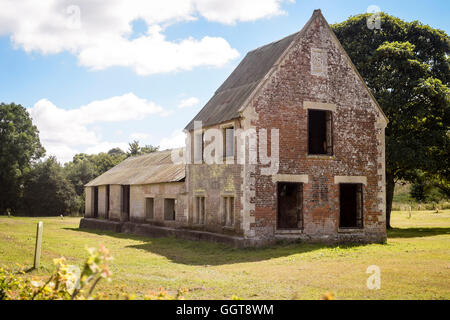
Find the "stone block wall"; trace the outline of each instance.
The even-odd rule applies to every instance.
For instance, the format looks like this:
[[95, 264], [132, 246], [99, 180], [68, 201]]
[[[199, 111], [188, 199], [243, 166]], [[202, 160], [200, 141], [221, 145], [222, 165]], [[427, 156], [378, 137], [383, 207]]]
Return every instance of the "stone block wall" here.
[[[163, 225], [176, 227], [185, 224], [187, 221], [186, 198], [184, 191], [185, 187], [183, 182], [173, 182], [171, 183], [166, 183], [143, 185], [132, 185], [130, 191], [130, 221], [140, 223], [150, 223], [158, 225]], [[175, 221], [165, 220], [164, 218], [164, 199], [175, 199]], [[146, 216], [146, 198], [153, 198], [154, 218], [149, 220]]]
[[[187, 221], [190, 228], [219, 233], [234, 235], [238, 235], [243, 234], [244, 230], [242, 223], [242, 217], [243, 207], [242, 203], [243, 187], [243, 181], [242, 174], [243, 166], [235, 161], [231, 164], [186, 164], [186, 184], [188, 219]], [[224, 209], [224, 197], [234, 197], [234, 221], [232, 226], [225, 226], [223, 221]], [[194, 216], [196, 209], [195, 201], [197, 197], [205, 197], [205, 221], [203, 225], [195, 222]], [[233, 126], [235, 131], [241, 128], [239, 121], [232, 121], [225, 123], [205, 128], [206, 130], [214, 129], [223, 131], [225, 127]], [[212, 141], [205, 139], [205, 150]], [[194, 141], [194, 131], [190, 132], [191, 137], [191, 141]], [[194, 159], [193, 149], [191, 144], [191, 159]], [[235, 160], [237, 155], [235, 150]]]

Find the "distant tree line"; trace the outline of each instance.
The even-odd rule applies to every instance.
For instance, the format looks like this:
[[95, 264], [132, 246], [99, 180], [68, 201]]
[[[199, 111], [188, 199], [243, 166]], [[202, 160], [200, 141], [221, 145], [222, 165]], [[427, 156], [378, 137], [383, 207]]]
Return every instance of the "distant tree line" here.
[[93, 154], [89, 155], [84, 153], [76, 154], [71, 161], [61, 165], [54, 156], [45, 157], [45, 150], [40, 143], [38, 131], [25, 108], [20, 105], [1, 103], [0, 109], [0, 214], [8, 214], [32, 216], [49, 216], [64, 215], [84, 212], [84, 185], [96, 177], [102, 174], [129, 157], [158, 151], [159, 147], [148, 145], [141, 147], [138, 141], [129, 142], [129, 148], [126, 152], [118, 148], [114, 148], [105, 153]]

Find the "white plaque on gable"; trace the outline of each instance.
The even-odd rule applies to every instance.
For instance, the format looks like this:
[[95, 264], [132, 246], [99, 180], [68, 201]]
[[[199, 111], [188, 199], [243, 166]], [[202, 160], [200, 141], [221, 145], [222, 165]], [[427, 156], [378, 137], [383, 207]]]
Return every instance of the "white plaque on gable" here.
[[319, 76], [326, 77], [327, 75], [327, 54], [324, 50], [316, 48], [311, 48], [311, 74], [315, 76]]

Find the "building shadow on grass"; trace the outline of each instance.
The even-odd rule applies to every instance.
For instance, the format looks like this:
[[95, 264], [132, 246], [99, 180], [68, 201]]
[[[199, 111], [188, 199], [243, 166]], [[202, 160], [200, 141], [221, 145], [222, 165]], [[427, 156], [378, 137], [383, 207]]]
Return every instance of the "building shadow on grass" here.
[[419, 227], [417, 228], [394, 228], [388, 231], [388, 238], [407, 238], [428, 237], [440, 235], [450, 235], [450, 228], [433, 227], [427, 228], [429, 227]]
[[297, 243], [282, 243], [262, 248], [234, 248], [228, 245], [203, 241], [194, 241], [171, 237], [152, 238], [130, 234], [88, 229], [70, 228], [63, 228], [67, 230], [98, 235], [104, 235], [120, 239], [135, 240], [143, 242], [135, 245], [129, 245], [125, 248], [132, 248], [138, 250], [143, 250], [155, 254], [163, 256], [175, 263], [200, 266], [211, 266], [264, 261], [276, 258], [290, 256], [296, 254], [300, 254], [328, 248], [349, 248], [362, 247], [365, 245], [359, 244], [346, 244], [336, 245]]

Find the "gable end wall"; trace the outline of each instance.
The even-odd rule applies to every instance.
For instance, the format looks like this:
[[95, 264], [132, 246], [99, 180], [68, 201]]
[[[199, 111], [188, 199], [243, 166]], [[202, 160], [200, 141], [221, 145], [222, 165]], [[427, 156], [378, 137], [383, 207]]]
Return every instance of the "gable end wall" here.
[[[358, 74], [354, 70], [323, 17], [319, 14], [307, 28], [302, 36], [290, 47], [289, 51], [244, 111], [254, 110], [258, 120], [250, 123], [258, 129], [278, 128], [280, 135], [280, 162], [279, 175], [309, 175], [308, 183], [304, 183], [304, 229], [299, 237], [312, 240], [331, 241], [350, 238], [352, 240], [384, 242], [386, 238], [384, 202], [384, 129], [386, 121]], [[276, 238], [277, 210], [276, 184], [271, 177], [259, 174], [261, 169], [257, 167], [255, 179], [255, 196], [252, 201], [254, 221], [250, 226], [255, 239], [262, 240]], [[339, 219], [339, 185], [334, 183], [335, 176], [365, 176], [368, 182], [364, 187], [364, 229], [350, 233], [341, 233], [338, 227]], [[312, 157], [307, 155], [307, 110], [311, 104], [318, 103], [323, 106], [334, 106], [333, 123], [334, 157]], [[317, 65], [311, 66], [311, 53], [323, 52], [325, 58], [321, 63], [321, 56], [313, 58]], [[326, 70], [320, 71], [320, 65], [323, 61]]]

